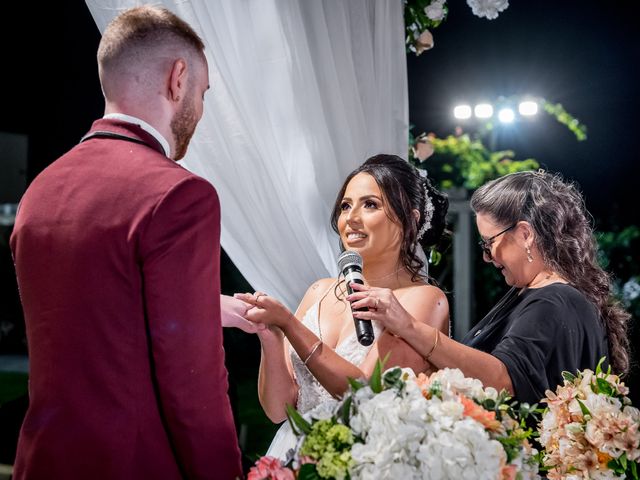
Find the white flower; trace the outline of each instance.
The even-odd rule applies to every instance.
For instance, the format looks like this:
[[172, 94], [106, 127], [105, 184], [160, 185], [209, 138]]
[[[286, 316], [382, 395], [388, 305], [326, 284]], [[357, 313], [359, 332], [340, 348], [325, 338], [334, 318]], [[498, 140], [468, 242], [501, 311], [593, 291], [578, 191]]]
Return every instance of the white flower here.
[[444, 368], [433, 374], [431, 379], [439, 381], [443, 386], [444, 393], [443, 393], [445, 400], [448, 396], [454, 399], [458, 394], [462, 394], [470, 398], [475, 398], [483, 401], [486, 395], [481, 380], [465, 377], [461, 370], [457, 369]]
[[307, 421], [311, 421], [311, 419], [323, 420], [330, 419], [335, 413], [335, 411], [338, 407], [338, 401], [333, 399], [328, 401], [324, 401], [315, 407], [302, 415]]
[[486, 479], [494, 479], [501, 466], [506, 460], [506, 455], [501, 445], [498, 441], [490, 439], [486, 431], [479, 423], [467, 418], [454, 424], [451, 429], [443, 430], [434, 435], [428, 435], [423, 443], [419, 448], [417, 456], [422, 465], [423, 479], [456, 479], [463, 478]]
[[446, 0], [433, 0], [428, 6], [423, 9], [428, 18], [434, 21], [440, 21], [444, 19], [445, 14], [444, 5]]
[[485, 395], [485, 399], [497, 400], [498, 396], [498, 392], [495, 388], [491, 387], [486, 387], [484, 390]]
[[637, 278], [633, 277], [624, 284], [622, 289], [623, 301], [627, 306], [634, 300], [640, 296], [640, 285], [637, 280]]
[[467, 4], [471, 7], [473, 14], [479, 17], [483, 17], [491, 20], [497, 18], [499, 13], [506, 9], [509, 5], [508, 0], [467, 0]]

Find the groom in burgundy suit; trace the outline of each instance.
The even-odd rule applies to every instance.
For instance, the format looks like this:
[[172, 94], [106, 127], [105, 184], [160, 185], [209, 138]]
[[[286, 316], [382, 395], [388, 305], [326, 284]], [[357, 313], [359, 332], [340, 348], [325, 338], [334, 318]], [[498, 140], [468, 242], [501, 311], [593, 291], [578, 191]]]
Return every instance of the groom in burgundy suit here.
[[216, 190], [207, 182], [174, 163], [183, 156], [203, 111], [203, 95], [209, 86], [208, 69], [202, 41], [189, 25], [165, 9], [146, 6], [124, 11], [105, 29], [98, 52], [99, 73], [105, 98], [105, 118], [96, 121], [82, 142], [43, 171], [32, 183], [21, 201], [11, 242], [26, 320], [30, 362], [30, 404], [20, 435], [13, 479], [231, 479], [241, 476], [240, 457], [227, 390], [220, 314], [219, 248], [220, 212]]

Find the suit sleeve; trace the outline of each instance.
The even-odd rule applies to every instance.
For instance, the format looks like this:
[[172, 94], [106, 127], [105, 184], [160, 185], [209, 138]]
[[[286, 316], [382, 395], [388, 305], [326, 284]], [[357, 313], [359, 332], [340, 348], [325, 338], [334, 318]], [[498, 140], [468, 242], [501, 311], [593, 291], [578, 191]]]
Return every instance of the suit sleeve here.
[[180, 182], [167, 192], [155, 207], [140, 244], [149, 340], [157, 392], [167, 431], [185, 476], [190, 479], [230, 479], [241, 476], [240, 454], [228, 394], [228, 382], [224, 359], [220, 310], [220, 277], [219, 264], [220, 210], [217, 194], [209, 183], [196, 177], [190, 177]]

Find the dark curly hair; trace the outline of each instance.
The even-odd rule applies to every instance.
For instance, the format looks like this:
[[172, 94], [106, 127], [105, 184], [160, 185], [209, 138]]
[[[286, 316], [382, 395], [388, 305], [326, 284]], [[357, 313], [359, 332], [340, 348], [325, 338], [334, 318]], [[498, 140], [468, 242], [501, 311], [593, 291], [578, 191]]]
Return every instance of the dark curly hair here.
[[585, 207], [583, 197], [575, 185], [565, 181], [557, 174], [539, 171], [513, 173], [494, 180], [482, 186], [471, 197], [471, 208], [477, 213], [488, 214], [500, 224], [505, 226], [523, 220], [531, 225], [535, 233], [535, 243], [546, 265], [566, 279], [598, 308], [607, 330], [612, 369], [620, 373], [628, 372], [629, 362], [627, 329], [630, 316], [611, 295], [610, 275], [601, 268], [597, 261], [597, 247], [589, 215]]
[[[403, 234], [400, 255], [401, 262], [411, 274], [414, 281], [421, 277], [420, 271], [425, 265], [417, 252], [418, 241], [425, 252], [439, 242], [445, 229], [448, 206], [448, 198], [434, 187], [428, 178], [421, 175], [419, 170], [400, 157], [388, 154], [381, 154], [371, 157], [348, 175], [337, 196], [331, 217], [332, 228], [339, 234], [338, 222], [341, 212], [341, 206], [345, 191], [351, 179], [360, 173], [366, 173], [372, 176], [380, 188], [386, 200], [386, 212], [391, 220], [400, 224]], [[427, 192], [434, 208], [430, 226], [419, 241], [417, 237], [420, 228], [424, 225], [426, 204], [425, 191]], [[420, 213], [420, 218], [417, 222], [411, 211], [416, 208]], [[344, 250], [342, 242], [339, 247]]]

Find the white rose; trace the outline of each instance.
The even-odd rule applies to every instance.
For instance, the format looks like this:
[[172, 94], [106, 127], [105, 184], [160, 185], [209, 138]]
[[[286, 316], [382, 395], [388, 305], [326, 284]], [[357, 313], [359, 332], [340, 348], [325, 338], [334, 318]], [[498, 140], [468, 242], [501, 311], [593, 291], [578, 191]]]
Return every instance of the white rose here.
[[434, 21], [439, 21], [443, 20], [445, 15], [444, 6], [445, 0], [433, 0], [431, 4], [424, 8], [424, 11], [428, 18]]

